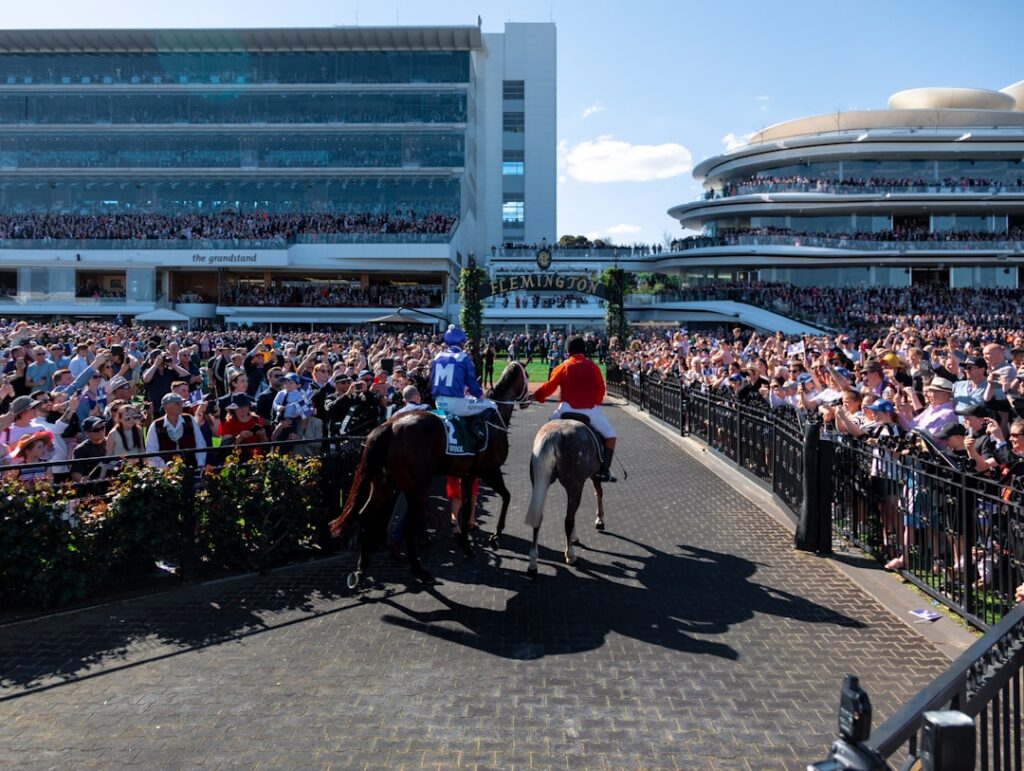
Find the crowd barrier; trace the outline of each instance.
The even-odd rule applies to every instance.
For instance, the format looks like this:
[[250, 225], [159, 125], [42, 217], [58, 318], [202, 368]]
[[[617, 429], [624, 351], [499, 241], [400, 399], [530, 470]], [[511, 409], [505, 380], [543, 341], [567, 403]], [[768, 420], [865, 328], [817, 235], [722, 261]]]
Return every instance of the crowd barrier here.
[[[813, 451], [829, 473], [820, 511], [809, 514], [831, 520], [833, 537], [862, 549], [884, 563], [902, 554], [904, 578], [984, 631], [997, 623], [1014, 605], [1014, 588], [1024, 580], [1024, 479], [1014, 485], [953, 466], [917, 433], [895, 442], [876, 444], [822, 430], [811, 432], [821, 440]], [[808, 458], [807, 423], [792, 409], [740, 402], [729, 396], [651, 378], [627, 376], [609, 384], [609, 390], [685, 435], [696, 437], [737, 466], [755, 477], [783, 503], [796, 521], [803, 515]]]
[[[1015, 487], [955, 468], [913, 440], [876, 445], [823, 432], [819, 423], [807, 425], [794, 410], [741, 403], [729, 397], [650, 378], [620, 373], [609, 378], [608, 390], [687, 436], [695, 437], [752, 475], [776, 495], [802, 527], [810, 513], [803, 492], [832, 488], [820, 501], [822, 518], [831, 518], [832, 535], [859, 546], [882, 560], [893, 554], [884, 547], [900, 542], [910, 559], [903, 572], [904, 577], [987, 633], [945, 671], [876, 729], [857, 737], [840, 735], [827, 760], [808, 768], [833, 769], [846, 768], [889, 769], [902, 760], [902, 768], [1022, 768], [1022, 700], [1024, 696], [1024, 604], [1014, 604], [1013, 588], [1024, 580], [1024, 511], [1024, 497]], [[971, 753], [978, 763], [962, 766], [936, 760], [936, 742], [945, 743], [946, 758], [954, 751]], [[955, 712], [974, 729], [952, 738], [941, 723]], [[820, 486], [815, 469], [830, 468], [831, 485]], [[841, 699], [839, 722], [850, 705]]]

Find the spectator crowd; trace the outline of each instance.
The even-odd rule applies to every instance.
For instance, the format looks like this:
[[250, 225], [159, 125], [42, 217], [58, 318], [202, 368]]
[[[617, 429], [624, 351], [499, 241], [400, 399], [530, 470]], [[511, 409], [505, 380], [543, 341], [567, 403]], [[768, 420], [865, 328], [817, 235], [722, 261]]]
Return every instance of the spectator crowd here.
[[295, 237], [340, 234], [444, 234], [449, 232], [457, 220], [456, 216], [435, 212], [422, 213], [412, 208], [398, 207], [390, 212], [306, 213], [269, 213], [265, 212], [208, 214], [186, 213], [181, 214], [123, 213], [77, 215], [64, 213], [0, 215], [0, 240], [254, 240], [287, 242]]
[[940, 180], [917, 177], [865, 177], [851, 176], [840, 179], [832, 177], [813, 177], [805, 175], [774, 175], [758, 174], [742, 179], [733, 179], [725, 183], [720, 190], [710, 189], [705, 192], [704, 199], [709, 200], [746, 194], [782, 192], [851, 193], [865, 193], [879, 191], [933, 192], [996, 192], [1004, 190], [1019, 190], [1024, 187], [1024, 178], [1019, 177], [1013, 180], [979, 177], [946, 177]]

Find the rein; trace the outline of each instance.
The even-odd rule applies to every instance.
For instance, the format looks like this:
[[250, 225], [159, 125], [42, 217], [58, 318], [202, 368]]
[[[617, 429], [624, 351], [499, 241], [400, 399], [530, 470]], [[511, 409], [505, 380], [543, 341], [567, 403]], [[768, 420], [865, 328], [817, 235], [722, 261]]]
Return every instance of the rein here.
[[522, 373], [522, 386], [519, 394], [512, 399], [508, 400], [501, 400], [491, 397], [491, 400], [498, 404], [517, 404], [521, 407], [528, 401], [530, 394], [529, 395], [528, 377], [522, 364], [516, 360], [511, 363]]

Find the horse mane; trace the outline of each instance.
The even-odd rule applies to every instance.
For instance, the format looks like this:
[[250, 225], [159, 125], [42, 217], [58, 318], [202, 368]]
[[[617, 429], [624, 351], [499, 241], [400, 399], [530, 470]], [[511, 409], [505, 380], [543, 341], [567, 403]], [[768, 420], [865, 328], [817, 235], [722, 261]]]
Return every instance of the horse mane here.
[[522, 364], [509, 362], [499, 379], [498, 383], [491, 389], [491, 394], [500, 398], [505, 398], [509, 397], [514, 386], [513, 379], [518, 377], [518, 373], [521, 372], [524, 379], [526, 378], [526, 371]]

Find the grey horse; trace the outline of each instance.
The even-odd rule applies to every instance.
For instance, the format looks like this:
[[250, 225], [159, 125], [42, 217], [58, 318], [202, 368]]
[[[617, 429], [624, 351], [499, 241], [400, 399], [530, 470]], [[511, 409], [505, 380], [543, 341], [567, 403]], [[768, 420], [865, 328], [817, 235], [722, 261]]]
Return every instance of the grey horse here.
[[591, 430], [583, 423], [572, 419], [561, 419], [548, 422], [538, 431], [533, 444], [530, 470], [532, 493], [525, 522], [533, 528], [533, 541], [529, 555], [528, 576], [537, 576], [538, 534], [543, 517], [545, 502], [549, 486], [557, 479], [566, 491], [568, 498], [565, 522], [566, 545], [564, 554], [566, 563], [572, 565], [577, 560], [573, 546], [579, 542], [575, 537], [575, 516], [581, 501], [582, 492], [587, 480], [592, 480], [597, 500], [596, 530], [604, 530], [603, 490], [600, 482], [594, 478], [600, 466], [600, 451], [598, 441]]

